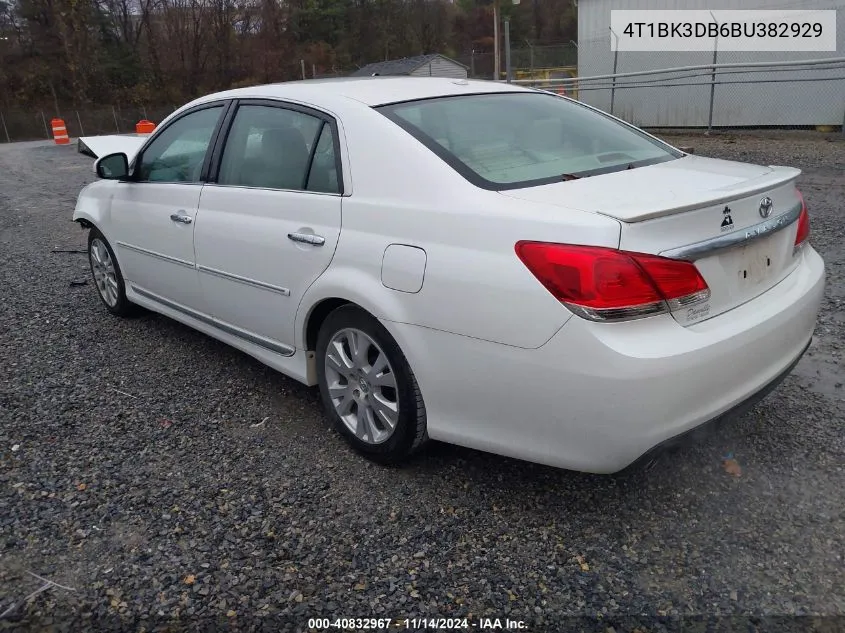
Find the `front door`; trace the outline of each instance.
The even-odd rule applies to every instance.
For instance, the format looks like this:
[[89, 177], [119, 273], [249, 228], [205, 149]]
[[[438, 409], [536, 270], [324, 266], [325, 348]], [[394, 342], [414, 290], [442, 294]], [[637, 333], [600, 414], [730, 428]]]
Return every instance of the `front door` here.
[[247, 101], [239, 103], [221, 157], [218, 175], [203, 187], [195, 236], [196, 259], [201, 287], [212, 315], [219, 326], [278, 353], [291, 354], [295, 349], [294, 320], [299, 302], [310, 284], [327, 268], [333, 256], [340, 232], [342, 180], [338, 164], [337, 133], [334, 121], [326, 115], [308, 109], [271, 102]]
[[178, 304], [194, 312], [208, 313], [199, 288], [194, 256], [193, 235], [202, 186], [201, 176], [214, 133], [222, 116], [224, 104], [217, 104], [191, 111], [170, 123], [157, 135], [136, 159], [132, 181], [115, 183], [110, 224], [113, 230], [114, 244], [125, 280], [132, 289], [146, 297]]

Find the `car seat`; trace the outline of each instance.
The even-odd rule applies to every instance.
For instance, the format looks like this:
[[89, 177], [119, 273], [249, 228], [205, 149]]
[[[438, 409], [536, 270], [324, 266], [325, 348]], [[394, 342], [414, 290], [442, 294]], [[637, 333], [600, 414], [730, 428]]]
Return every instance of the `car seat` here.
[[285, 189], [298, 190], [302, 188], [309, 157], [307, 145], [300, 131], [292, 126], [265, 129], [261, 136], [258, 156], [250, 161], [245, 161], [240, 180], [248, 186], [276, 189]]

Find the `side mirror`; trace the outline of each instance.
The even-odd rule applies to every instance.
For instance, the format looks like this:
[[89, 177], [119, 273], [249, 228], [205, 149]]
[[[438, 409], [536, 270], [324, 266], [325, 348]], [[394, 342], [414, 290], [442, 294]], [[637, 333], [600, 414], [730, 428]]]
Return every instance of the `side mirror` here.
[[127, 178], [129, 174], [128, 156], [123, 152], [109, 154], [98, 159], [95, 163], [95, 172], [98, 178], [119, 180]]

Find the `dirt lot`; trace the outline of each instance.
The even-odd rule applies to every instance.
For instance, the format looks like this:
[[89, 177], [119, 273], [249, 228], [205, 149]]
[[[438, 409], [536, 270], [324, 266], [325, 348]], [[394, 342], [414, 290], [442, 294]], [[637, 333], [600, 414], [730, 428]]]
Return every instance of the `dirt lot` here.
[[[86, 235], [69, 220], [77, 192], [92, 179], [91, 160], [70, 149], [40, 143], [0, 145], [0, 436], [0, 610], [3, 630], [31, 630], [51, 624], [62, 630], [175, 626], [210, 631], [216, 626], [304, 631], [310, 617], [466, 617], [522, 620], [529, 631], [630, 630], [636, 621], [670, 630], [691, 630], [681, 616], [845, 615], [845, 419], [843, 347], [845, 142], [798, 134], [670, 138], [677, 145], [694, 145], [696, 153], [804, 169], [800, 182], [812, 215], [812, 242], [828, 262], [828, 286], [815, 342], [792, 376], [750, 414], [704, 443], [672, 453], [649, 470], [623, 478], [575, 474], [445, 445], [433, 445], [405, 469], [378, 468], [353, 454], [323, 423], [316, 393], [203, 335], [155, 314], [128, 321], [110, 317], [100, 304], [89, 278], [85, 254], [52, 252], [84, 248]], [[763, 631], [794, 620], [754, 620]], [[44, 584], [32, 574], [60, 583], [24, 601]], [[741, 475], [724, 468], [728, 457], [740, 464]]]

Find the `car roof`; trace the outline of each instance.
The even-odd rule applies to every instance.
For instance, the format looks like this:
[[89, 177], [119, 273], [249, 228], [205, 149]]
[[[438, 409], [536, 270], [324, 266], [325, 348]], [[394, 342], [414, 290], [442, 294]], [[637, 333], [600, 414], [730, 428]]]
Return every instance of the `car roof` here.
[[530, 89], [502, 82], [435, 77], [415, 77], [377, 76], [373, 77], [351, 77], [303, 80], [241, 88], [211, 94], [196, 100], [192, 104], [227, 98], [260, 98], [287, 99], [330, 107], [333, 103], [352, 100], [370, 106], [435, 97], [469, 94], [526, 91]]

